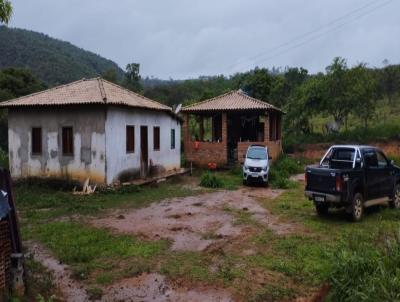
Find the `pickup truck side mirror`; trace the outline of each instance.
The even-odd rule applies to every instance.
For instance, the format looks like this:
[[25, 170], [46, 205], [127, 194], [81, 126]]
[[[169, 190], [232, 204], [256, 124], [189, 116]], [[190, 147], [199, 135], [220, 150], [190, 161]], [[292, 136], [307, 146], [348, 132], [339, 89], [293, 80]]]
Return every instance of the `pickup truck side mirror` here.
[[390, 165], [393, 165], [391, 166], [395, 165], [395, 164], [394, 160], [390, 160]]

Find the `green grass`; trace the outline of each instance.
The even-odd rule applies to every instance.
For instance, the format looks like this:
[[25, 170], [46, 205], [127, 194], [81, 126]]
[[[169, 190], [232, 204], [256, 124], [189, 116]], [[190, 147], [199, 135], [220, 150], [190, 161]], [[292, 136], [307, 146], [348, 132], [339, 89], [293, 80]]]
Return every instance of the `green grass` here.
[[112, 283], [115, 274], [122, 274], [119, 265], [125, 261], [133, 262], [146, 261], [152, 260], [166, 251], [169, 245], [167, 241], [163, 240], [157, 241], [148, 241], [142, 240], [130, 235], [115, 235], [106, 230], [89, 227], [83, 224], [72, 222], [54, 222], [34, 226], [30, 228], [29, 232], [25, 232], [25, 238], [32, 238], [40, 241], [55, 254], [56, 258], [62, 262], [70, 265], [76, 278], [84, 280], [93, 277], [92, 272], [100, 273], [100, 275], [95, 277], [97, 283], [102, 284]]
[[145, 187], [141, 188], [133, 187], [123, 187], [121, 191], [116, 192], [112, 191], [101, 192], [88, 196], [74, 195], [69, 191], [63, 191], [41, 186], [34, 185], [20, 184], [16, 187], [16, 196], [20, 210], [24, 211], [31, 221], [36, 218], [39, 219], [53, 219], [61, 216], [78, 214], [81, 215], [91, 215], [100, 213], [112, 208], [138, 208], [143, 207], [166, 198], [183, 197], [197, 194], [189, 188], [171, 182], [167, 182], [154, 187]]
[[322, 131], [323, 125], [333, 119], [322, 115], [317, 116], [311, 119], [311, 124], [313, 129], [313, 133], [301, 134], [286, 134], [283, 142], [285, 151], [288, 152], [301, 148], [301, 144], [328, 143], [351, 143], [366, 144], [377, 141], [384, 141], [393, 139], [397, 139], [400, 132], [400, 103], [396, 102], [392, 105], [385, 103], [379, 105], [376, 111], [374, 118], [371, 119], [367, 128], [365, 128], [363, 123], [358, 119], [352, 116], [348, 117], [348, 124], [347, 131], [344, 125], [339, 133], [323, 134]]
[[[334, 210], [326, 217], [318, 217], [311, 201], [303, 196], [303, 187], [296, 183], [274, 200], [263, 198], [259, 199], [260, 204], [284, 223], [295, 223], [299, 228], [294, 234], [278, 235], [266, 226], [255, 221], [247, 211], [234, 209], [226, 205], [223, 210], [234, 216], [236, 225], [247, 230], [242, 236], [231, 241], [225, 246], [219, 247], [226, 239], [211, 232], [203, 234], [203, 239], [215, 239], [218, 243], [210, 249], [202, 252], [182, 252], [169, 250], [169, 241], [149, 241], [133, 236], [113, 234], [106, 230], [88, 226], [85, 222], [85, 215], [95, 215], [113, 208], [142, 207], [168, 196], [193, 194], [177, 182], [139, 190], [133, 189], [125, 193], [101, 194], [84, 197], [47, 188], [28, 188], [21, 186], [17, 187], [18, 201], [22, 214], [23, 238], [38, 240], [51, 250], [59, 260], [71, 266], [74, 278], [80, 280], [92, 290], [93, 297], [99, 297], [101, 288], [123, 278], [135, 277], [145, 272], [158, 272], [165, 275], [174, 282], [197, 286], [207, 285], [229, 288], [245, 301], [274, 301], [291, 300], [297, 296], [303, 296], [311, 292], [328, 280], [332, 285], [331, 301], [356, 301], [349, 298], [354, 296], [360, 301], [373, 301], [364, 295], [382, 295], [384, 301], [397, 300], [400, 261], [396, 249], [388, 250], [387, 239], [393, 243], [400, 228], [400, 212], [385, 208], [373, 208], [367, 211], [364, 221], [350, 224], [342, 211]], [[284, 158], [274, 167], [285, 171], [286, 175], [299, 172], [304, 163], [297, 160]], [[233, 188], [241, 184], [240, 170], [230, 172], [214, 172]], [[361, 285], [355, 284], [355, 279], [359, 281]], [[365, 287], [371, 288], [371, 294]], [[389, 292], [387, 296], [381, 290]]]
[[235, 168], [228, 171], [213, 171], [215, 172], [205, 171], [201, 176], [200, 185], [206, 188], [217, 189], [235, 190], [242, 185], [243, 180], [242, 179], [242, 170], [240, 166]]

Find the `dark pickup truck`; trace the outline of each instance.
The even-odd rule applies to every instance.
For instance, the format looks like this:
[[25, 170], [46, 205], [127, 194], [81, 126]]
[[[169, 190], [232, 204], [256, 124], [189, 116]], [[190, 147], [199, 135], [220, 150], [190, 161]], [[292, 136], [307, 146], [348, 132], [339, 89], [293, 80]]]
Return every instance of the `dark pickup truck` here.
[[325, 215], [330, 207], [345, 207], [347, 213], [352, 221], [361, 221], [364, 212], [364, 208], [384, 203], [389, 203], [389, 206], [396, 209], [400, 209], [400, 168], [394, 165], [393, 161], [389, 161], [385, 155], [380, 149], [368, 146], [344, 145], [337, 145], [331, 147], [323, 157], [319, 165], [306, 167], [305, 177], [306, 181], [305, 192], [305, 196], [314, 202], [318, 215]]

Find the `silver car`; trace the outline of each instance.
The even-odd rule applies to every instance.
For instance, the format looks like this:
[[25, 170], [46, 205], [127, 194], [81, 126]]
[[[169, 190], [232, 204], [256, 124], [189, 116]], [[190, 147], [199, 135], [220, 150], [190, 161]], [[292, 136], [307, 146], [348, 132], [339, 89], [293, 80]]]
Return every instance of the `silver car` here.
[[248, 148], [246, 153], [243, 168], [243, 183], [246, 185], [254, 181], [260, 181], [266, 184], [268, 183], [269, 167], [270, 169], [269, 162], [271, 158], [269, 155], [267, 147], [259, 145], [253, 145]]

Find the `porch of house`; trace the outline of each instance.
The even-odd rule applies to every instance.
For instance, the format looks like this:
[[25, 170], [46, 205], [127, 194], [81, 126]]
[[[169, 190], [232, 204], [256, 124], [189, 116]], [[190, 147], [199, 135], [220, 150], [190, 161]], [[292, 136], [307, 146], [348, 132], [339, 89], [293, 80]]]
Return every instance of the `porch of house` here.
[[210, 112], [207, 111], [189, 112], [184, 113], [184, 123], [183, 127], [184, 141], [184, 152], [186, 161], [192, 163], [196, 166], [205, 167], [210, 163], [216, 163], [218, 167], [222, 167], [233, 164], [239, 164], [243, 162], [243, 159], [248, 147], [255, 144], [264, 145], [268, 147], [270, 156], [275, 159], [279, 156], [282, 150], [281, 135], [281, 112], [274, 110], [226, 110], [228, 111]]

